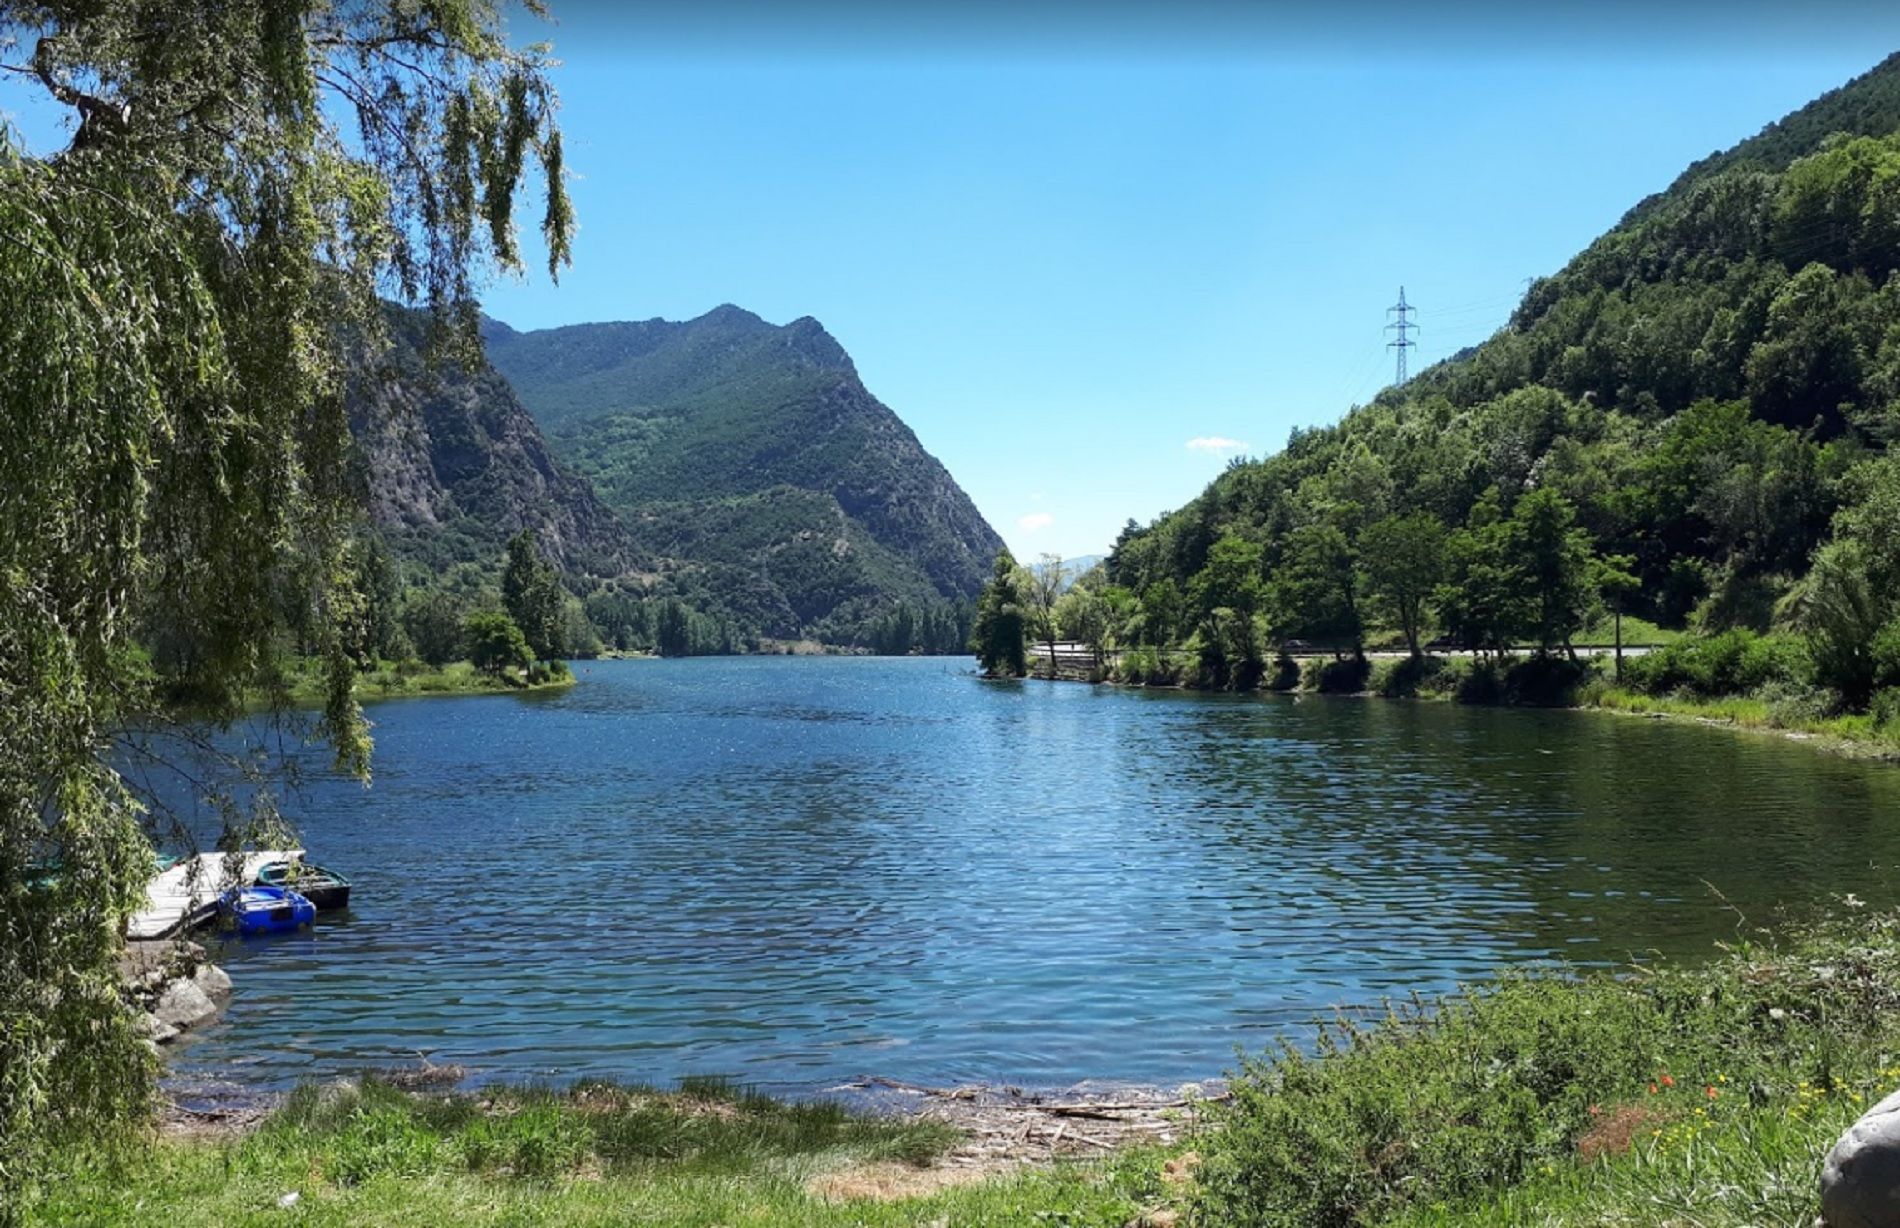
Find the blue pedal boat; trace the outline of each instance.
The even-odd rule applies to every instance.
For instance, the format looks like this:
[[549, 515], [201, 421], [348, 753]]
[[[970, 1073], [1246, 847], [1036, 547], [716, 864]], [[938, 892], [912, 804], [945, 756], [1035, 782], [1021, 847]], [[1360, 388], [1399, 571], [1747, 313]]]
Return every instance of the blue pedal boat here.
[[282, 886], [249, 886], [226, 892], [219, 902], [220, 913], [242, 934], [264, 934], [294, 931], [311, 925], [316, 915], [315, 904], [298, 892]]

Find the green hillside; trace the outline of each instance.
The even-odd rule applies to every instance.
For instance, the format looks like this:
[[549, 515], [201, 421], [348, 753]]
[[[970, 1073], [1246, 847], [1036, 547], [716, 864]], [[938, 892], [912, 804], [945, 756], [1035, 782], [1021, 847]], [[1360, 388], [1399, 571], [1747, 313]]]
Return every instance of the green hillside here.
[[563, 458], [619, 512], [637, 549], [676, 563], [682, 585], [767, 636], [855, 642], [873, 617], [896, 606], [966, 601], [976, 593], [1001, 541], [949, 475], [900, 420], [864, 388], [846, 352], [809, 317], [778, 328], [736, 307], [724, 306], [692, 321], [591, 324], [523, 333], [491, 320], [483, 328], [488, 353]]
[[1852, 708], [1900, 679], [1900, 471], [1886, 449], [1900, 427], [1900, 102], [1900, 60], [1893, 59], [1727, 151], [1700, 161], [1553, 275], [1533, 284], [1507, 326], [1487, 342], [1350, 411], [1336, 426], [1296, 432], [1279, 455], [1234, 464], [1191, 503], [1145, 527], [1129, 523], [1108, 563], [1111, 579], [1143, 600], [1129, 635], [1152, 644], [1192, 646], [1206, 682], [1251, 684], [1275, 645], [1296, 639], [1349, 650], [1419, 614], [1419, 631], [1473, 647], [1568, 644], [1609, 602], [1666, 627], [1739, 634], [1800, 632], [1804, 666], [1771, 672], [1781, 685], [1821, 687]]

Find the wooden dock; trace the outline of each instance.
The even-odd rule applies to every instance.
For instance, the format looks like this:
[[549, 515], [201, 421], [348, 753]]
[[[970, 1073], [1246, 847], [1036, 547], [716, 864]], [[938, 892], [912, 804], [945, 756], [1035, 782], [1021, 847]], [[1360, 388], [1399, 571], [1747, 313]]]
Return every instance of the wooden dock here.
[[218, 898], [232, 887], [253, 884], [258, 873], [270, 863], [301, 860], [303, 849], [290, 850], [265, 850], [245, 853], [236, 879], [227, 874], [234, 860], [227, 855], [214, 853], [185, 858], [159, 873], [147, 887], [147, 906], [129, 920], [126, 937], [135, 940], [163, 938], [208, 920], [216, 911]]

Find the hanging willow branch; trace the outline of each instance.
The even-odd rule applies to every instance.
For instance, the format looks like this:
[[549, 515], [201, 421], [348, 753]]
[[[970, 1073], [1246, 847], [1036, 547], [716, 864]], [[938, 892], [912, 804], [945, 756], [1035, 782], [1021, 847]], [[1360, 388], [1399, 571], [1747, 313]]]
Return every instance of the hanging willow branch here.
[[345, 767], [367, 776], [370, 742], [351, 690], [365, 623], [360, 512], [351, 499], [343, 392], [347, 360], [377, 343], [383, 294], [431, 307], [445, 335], [473, 344], [473, 293], [488, 270], [520, 269], [515, 212], [533, 184], [551, 273], [566, 263], [572, 226], [545, 49], [510, 49], [491, 0], [235, 0], [213, 5], [160, 0], [0, 1], [0, 111], [23, 90], [70, 110], [73, 138], [62, 151], [27, 151], [0, 128], [0, 1220], [16, 1216], [50, 1139], [140, 1113], [152, 1086], [150, 1064], [120, 1005], [114, 964], [124, 921], [152, 868], [139, 795], [120, 778], [113, 740], [182, 706], [227, 722], [243, 711], [263, 667], [288, 648], [325, 661], [328, 698], [318, 728]]

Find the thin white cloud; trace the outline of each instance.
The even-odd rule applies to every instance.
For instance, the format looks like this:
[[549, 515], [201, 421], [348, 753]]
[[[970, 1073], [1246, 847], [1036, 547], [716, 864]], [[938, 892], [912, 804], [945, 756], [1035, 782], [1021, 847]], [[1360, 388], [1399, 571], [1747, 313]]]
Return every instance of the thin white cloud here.
[[1213, 453], [1238, 452], [1247, 450], [1249, 446], [1246, 442], [1215, 435], [1191, 438], [1184, 446], [1190, 450]]
[[1050, 526], [1054, 521], [1054, 516], [1046, 512], [1035, 512], [1020, 517], [1017, 523], [1021, 529], [1027, 532], [1034, 532]]

